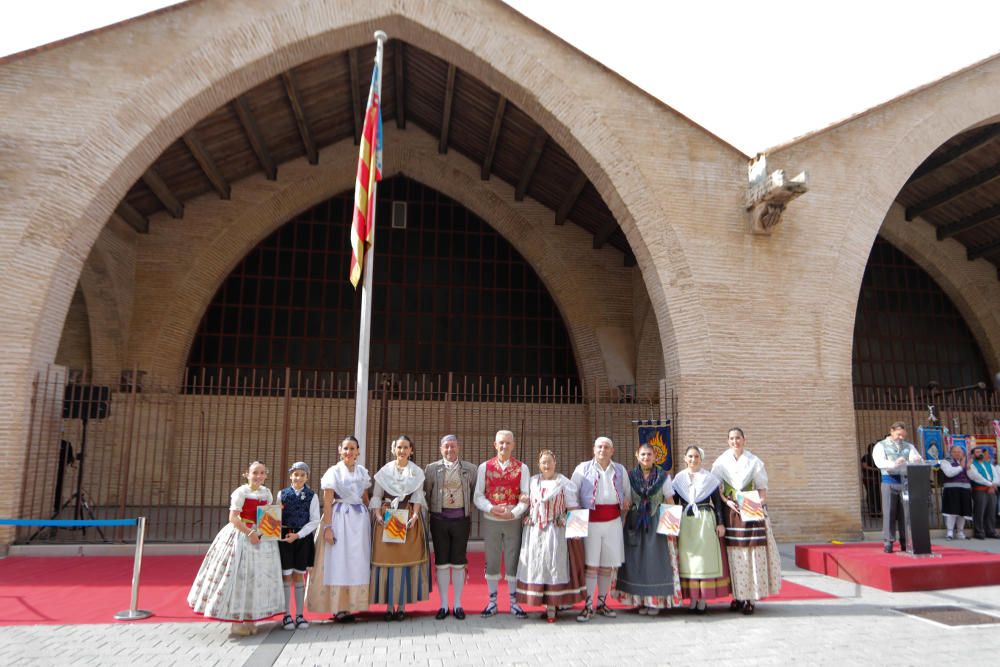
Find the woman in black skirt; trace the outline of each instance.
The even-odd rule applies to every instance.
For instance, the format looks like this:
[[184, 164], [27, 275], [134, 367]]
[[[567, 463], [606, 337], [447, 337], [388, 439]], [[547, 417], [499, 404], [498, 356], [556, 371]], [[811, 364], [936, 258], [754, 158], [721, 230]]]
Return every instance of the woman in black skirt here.
[[960, 540], [967, 539], [964, 530], [965, 520], [971, 520], [973, 507], [971, 485], [967, 475], [968, 461], [965, 452], [961, 447], [956, 445], [950, 449], [950, 458], [942, 460], [940, 464], [941, 470], [945, 477], [943, 486], [942, 505], [942, 514], [945, 518], [946, 528], [946, 539], [951, 540], [956, 538]]

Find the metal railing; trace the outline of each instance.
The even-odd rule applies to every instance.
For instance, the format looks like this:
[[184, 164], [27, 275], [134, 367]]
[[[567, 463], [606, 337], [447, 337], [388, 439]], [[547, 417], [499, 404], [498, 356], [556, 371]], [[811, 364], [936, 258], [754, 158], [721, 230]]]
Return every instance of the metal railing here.
[[[65, 373], [56, 366], [35, 380], [20, 518], [111, 519], [139, 515], [147, 517], [147, 542], [207, 542], [226, 521], [231, 491], [242, 483], [241, 474], [252, 460], [265, 461], [271, 472], [267, 484], [273, 493], [288, 484], [284, 471], [292, 461], [305, 460], [313, 469], [312, 487], [316, 488], [323, 470], [337, 462], [337, 445], [354, 428], [354, 375], [280, 371], [188, 376], [182, 385], [157, 385], [148, 377], [108, 388], [104, 414], [94, 404], [105, 399], [99, 387], [85, 393], [84, 404], [67, 405], [81, 394], [68, 391]], [[415, 441], [415, 460], [422, 467], [437, 458], [440, 435], [456, 432], [463, 444], [463, 458], [477, 463], [493, 455], [492, 441], [498, 428], [514, 430], [518, 444], [516, 455], [535, 471], [537, 454], [545, 448], [556, 452], [560, 472], [568, 474], [578, 461], [588, 458], [595, 435], [608, 435], [618, 444], [619, 460], [629, 461], [638, 439], [633, 420], [676, 419], [676, 399], [661, 381], [657, 395], [643, 396], [631, 388], [610, 388], [590, 379], [582, 384], [540, 380], [458, 379], [451, 375], [407, 376], [376, 374], [370, 393], [366, 466], [372, 473], [388, 460], [388, 443], [404, 432]], [[36, 542], [119, 542], [135, 540], [132, 530], [117, 528], [109, 534], [64, 530], [48, 531], [33, 538]], [[24, 543], [34, 536], [18, 530], [16, 540]], [[69, 386], [87, 385], [88, 378], [80, 377]]]

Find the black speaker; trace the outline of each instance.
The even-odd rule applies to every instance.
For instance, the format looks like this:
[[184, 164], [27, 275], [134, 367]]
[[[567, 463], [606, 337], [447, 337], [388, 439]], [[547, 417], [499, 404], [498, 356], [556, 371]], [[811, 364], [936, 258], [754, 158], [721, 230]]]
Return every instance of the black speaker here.
[[62, 415], [63, 419], [101, 420], [108, 417], [110, 410], [110, 387], [105, 386], [74, 384], [67, 384], [65, 390]]

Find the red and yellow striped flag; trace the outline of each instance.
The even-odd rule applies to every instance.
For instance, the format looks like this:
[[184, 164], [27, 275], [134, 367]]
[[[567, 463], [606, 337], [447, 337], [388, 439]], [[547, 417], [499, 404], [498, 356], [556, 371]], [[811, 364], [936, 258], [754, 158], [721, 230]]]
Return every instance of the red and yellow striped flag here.
[[382, 164], [382, 124], [380, 102], [381, 81], [380, 76], [380, 63], [376, 62], [373, 72], [371, 85], [360, 144], [353, 217], [351, 228], [351, 238], [352, 252], [349, 277], [353, 286], [357, 288], [362, 276], [366, 250], [373, 244], [376, 191], [376, 183], [381, 180]]

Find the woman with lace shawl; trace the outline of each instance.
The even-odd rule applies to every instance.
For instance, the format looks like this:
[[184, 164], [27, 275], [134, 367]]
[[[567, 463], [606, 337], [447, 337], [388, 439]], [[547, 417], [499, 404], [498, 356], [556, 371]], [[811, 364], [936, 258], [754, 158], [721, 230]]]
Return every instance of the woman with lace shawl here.
[[[780, 556], [766, 514], [766, 504], [768, 481], [764, 463], [745, 448], [745, 436], [742, 428], [734, 427], [728, 431], [728, 450], [716, 459], [711, 472], [722, 481], [724, 499], [727, 505], [726, 546], [732, 582], [733, 600], [729, 609], [749, 615], [753, 613], [756, 601], [779, 592], [781, 583], [781, 569]], [[765, 510], [763, 520], [745, 521], [741, 518], [737, 497], [737, 493], [750, 490], [758, 491]]]
[[633, 502], [625, 520], [625, 562], [619, 569], [613, 597], [624, 604], [634, 606], [641, 615], [657, 616], [662, 609], [681, 605], [681, 591], [676, 550], [676, 538], [656, 533], [660, 504], [672, 504], [673, 493], [671, 476], [655, 464], [656, 451], [648, 444], [642, 444], [636, 451], [637, 464], [628, 474]]
[[[425, 476], [423, 470], [410, 460], [414, 448], [410, 437], [402, 435], [392, 443], [392, 452], [395, 458], [373, 475], [375, 482], [370, 505], [375, 515], [375, 526], [372, 538], [371, 578], [370, 586], [372, 604], [386, 604], [387, 608], [384, 619], [399, 621], [405, 619], [405, 604], [428, 599], [430, 592], [430, 577], [429, 556], [422, 512], [425, 503], [424, 488]], [[385, 521], [386, 512], [391, 509], [409, 510], [404, 543], [385, 542], [382, 535], [387, 528]]]
[[700, 614], [706, 613], [708, 600], [728, 595], [730, 591], [729, 574], [721, 539], [725, 534], [723, 503], [719, 490], [720, 482], [718, 478], [701, 468], [702, 454], [700, 447], [690, 446], [685, 453], [686, 469], [678, 473], [672, 484], [676, 501], [684, 505], [678, 542], [679, 571], [683, 596], [690, 600], [690, 612]]
[[519, 604], [544, 605], [546, 609], [545, 617], [549, 623], [555, 622], [557, 608], [570, 606], [585, 599], [582, 541], [572, 540], [577, 552], [575, 560], [570, 557], [565, 527], [566, 510], [577, 507], [577, 490], [571, 480], [556, 472], [556, 457], [549, 449], [539, 453], [540, 474], [534, 475], [529, 482], [529, 511], [525, 517], [517, 572], [516, 599]]

